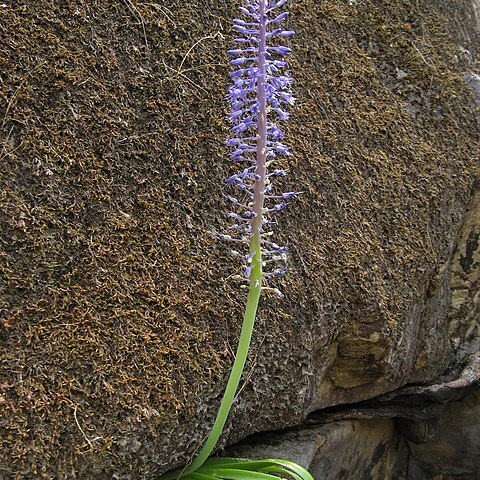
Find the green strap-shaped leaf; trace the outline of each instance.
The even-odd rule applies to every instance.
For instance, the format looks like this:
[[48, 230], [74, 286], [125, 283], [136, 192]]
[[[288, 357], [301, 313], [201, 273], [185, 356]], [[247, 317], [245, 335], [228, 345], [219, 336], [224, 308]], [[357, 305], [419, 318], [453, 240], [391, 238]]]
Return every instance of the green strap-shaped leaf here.
[[206, 473], [215, 477], [218, 479], [231, 480], [278, 480], [278, 477], [270, 474], [256, 471], [239, 469], [233, 468], [229, 469], [227, 468], [217, 469], [212, 468], [206, 470], [205, 474]]
[[214, 475], [209, 475], [202, 472], [192, 472], [186, 477], [180, 477], [183, 478], [187, 478], [191, 480], [218, 480], [218, 477], [212, 476]]
[[266, 467], [261, 469], [260, 471], [264, 473], [273, 473], [281, 475], [290, 477], [294, 480], [306, 480], [306, 479], [294, 472], [285, 468], [273, 466], [269, 466], [271, 467]]
[[312, 476], [306, 469], [295, 463], [287, 460], [277, 459], [254, 460], [231, 458], [209, 458], [203, 467], [209, 469], [214, 468], [230, 468], [248, 470], [264, 471], [265, 468], [274, 467], [281, 468], [286, 471], [297, 479], [298, 477], [302, 480], [313, 480]]
[[294, 462], [286, 460], [278, 459], [268, 459], [267, 461], [272, 462], [273, 466], [281, 466], [286, 468], [298, 475], [304, 480], [314, 480], [313, 476], [303, 467]]

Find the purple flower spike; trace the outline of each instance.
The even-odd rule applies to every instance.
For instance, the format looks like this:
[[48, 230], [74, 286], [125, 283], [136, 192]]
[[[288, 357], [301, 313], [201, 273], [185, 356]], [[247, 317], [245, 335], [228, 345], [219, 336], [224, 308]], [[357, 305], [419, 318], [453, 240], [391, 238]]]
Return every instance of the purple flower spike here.
[[[290, 47], [279, 44], [281, 38], [289, 38], [295, 33], [280, 26], [288, 17], [288, 12], [279, 10], [288, 0], [244, 0], [244, 4], [239, 10], [245, 17], [233, 20], [233, 28], [239, 35], [234, 40], [236, 48], [227, 51], [233, 58], [230, 62], [234, 69], [231, 75], [233, 83], [229, 90], [228, 99], [231, 105], [230, 116], [234, 137], [227, 142], [232, 151], [231, 156], [234, 162], [246, 163], [243, 172], [230, 176], [227, 181], [228, 188], [236, 190], [236, 195], [225, 195], [234, 209], [226, 214], [234, 223], [231, 227], [240, 238], [221, 234], [222, 239], [243, 243], [248, 239], [249, 253], [245, 255], [246, 263], [245, 275], [247, 279], [255, 268], [260, 268], [267, 279], [276, 274], [282, 274], [286, 267], [286, 247], [282, 247], [271, 241], [272, 232], [264, 229], [275, 223], [269, 219], [270, 215], [282, 210], [288, 205], [288, 200], [296, 197], [298, 192], [276, 193], [273, 183], [276, 177], [287, 175], [286, 171], [277, 165], [281, 158], [289, 156], [289, 148], [283, 142], [284, 133], [279, 124], [289, 118], [288, 108], [296, 101], [291, 92], [292, 78], [283, 71], [287, 65], [284, 57], [291, 53]], [[270, 38], [275, 40], [275, 45], [269, 45]]]

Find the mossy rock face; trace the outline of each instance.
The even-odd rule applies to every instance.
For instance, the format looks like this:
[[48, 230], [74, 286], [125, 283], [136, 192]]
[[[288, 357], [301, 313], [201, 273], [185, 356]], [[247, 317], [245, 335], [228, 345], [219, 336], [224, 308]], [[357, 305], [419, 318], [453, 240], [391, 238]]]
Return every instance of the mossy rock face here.
[[[229, 0], [164, 1], [50, 0], [8, 3], [0, 8], [0, 120], [1, 124], [0, 223], [0, 478], [143, 479], [185, 462], [201, 444], [213, 419], [227, 378], [240, 329], [245, 293], [231, 278], [241, 268], [211, 232], [225, 230], [223, 182], [233, 171], [224, 140], [229, 136], [225, 98], [229, 83], [227, 50], [232, 45], [231, 24], [240, 2]], [[478, 169], [479, 127], [464, 74], [478, 70], [478, 33], [472, 3], [454, 0], [322, 1], [292, 1], [290, 27], [296, 30], [291, 61], [297, 101], [286, 130], [293, 154], [283, 165], [289, 172], [284, 188], [305, 193], [278, 217], [277, 240], [290, 242], [289, 273], [278, 282], [287, 299], [263, 298], [245, 385], [234, 408], [223, 441], [231, 442], [253, 432], [296, 424], [313, 408], [370, 397], [419, 376], [415, 366], [416, 350], [429, 335], [418, 322], [430, 312], [440, 313], [432, 329], [446, 333], [448, 291], [426, 309], [429, 282], [450, 259]], [[435, 377], [448, 362], [448, 335], [442, 333], [429, 359], [423, 359], [422, 380]]]

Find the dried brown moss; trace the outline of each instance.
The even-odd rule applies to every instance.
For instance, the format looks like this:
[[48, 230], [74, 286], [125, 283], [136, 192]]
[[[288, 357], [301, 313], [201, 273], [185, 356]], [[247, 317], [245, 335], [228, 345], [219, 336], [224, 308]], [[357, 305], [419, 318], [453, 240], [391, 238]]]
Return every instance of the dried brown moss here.
[[[142, 479], [184, 458], [199, 442], [215, 409], [232, 357], [241, 318], [243, 296], [229, 278], [237, 268], [210, 232], [226, 225], [220, 208], [222, 182], [231, 170], [224, 141], [228, 134], [224, 97], [228, 83], [229, 24], [235, 13], [236, 1], [166, 2], [50, 0], [0, 8], [0, 106], [2, 170], [0, 174], [0, 413], [0, 471], [4, 478], [111, 478], [113, 474]], [[251, 399], [237, 410], [235, 435], [294, 422], [301, 417], [309, 398], [298, 398], [303, 356], [322, 335], [333, 336], [363, 314], [382, 320], [393, 339], [402, 334], [402, 320], [430, 274], [449, 252], [478, 164], [478, 129], [463, 78], [462, 38], [453, 38], [448, 28], [459, 13], [457, 2], [437, 2], [365, 1], [352, 5], [342, 0], [319, 2], [303, 0], [292, 4], [292, 26], [298, 31], [292, 63], [298, 100], [288, 132], [295, 155], [289, 162], [288, 183], [306, 192], [280, 219], [279, 235], [290, 241], [293, 264], [282, 288], [289, 299], [283, 303], [265, 300], [255, 342], [262, 348], [248, 393]]]

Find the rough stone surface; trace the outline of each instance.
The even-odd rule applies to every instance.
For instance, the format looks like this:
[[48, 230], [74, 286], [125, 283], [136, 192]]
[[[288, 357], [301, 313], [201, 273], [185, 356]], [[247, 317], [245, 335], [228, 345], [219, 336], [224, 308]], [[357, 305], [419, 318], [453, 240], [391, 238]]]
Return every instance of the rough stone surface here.
[[453, 349], [457, 352], [457, 357], [462, 358], [465, 354], [480, 351], [480, 177], [475, 184], [474, 194], [469, 204], [466, 219], [460, 234], [452, 265], [452, 273], [450, 282], [451, 294], [451, 301], [449, 311], [449, 336], [451, 340]]
[[456, 372], [451, 372], [449, 378], [440, 379], [435, 383], [428, 385], [407, 385], [372, 399], [361, 402], [347, 408], [341, 406], [337, 407], [324, 409], [310, 414], [307, 420], [307, 424], [326, 423], [348, 419], [374, 419], [379, 417], [398, 418], [408, 418], [414, 420], [423, 420], [440, 416], [445, 406], [459, 401], [478, 390], [480, 383], [480, 353], [478, 352], [465, 358], [465, 364]]
[[351, 480], [382, 479], [407, 480], [405, 459], [408, 459], [408, 449], [402, 436], [397, 433], [393, 419], [377, 419], [375, 420], [347, 420], [295, 432], [262, 436], [260, 440], [248, 439], [240, 444], [228, 449], [224, 454], [228, 456], [257, 459], [266, 458], [280, 458], [295, 461], [309, 470], [316, 480]]
[[[209, 430], [226, 382], [240, 329], [245, 293], [232, 278], [240, 268], [213, 234], [227, 227], [222, 200], [223, 181], [233, 172], [224, 140], [229, 136], [224, 97], [229, 84], [227, 50], [232, 45], [231, 22], [237, 13], [238, 0], [150, 1], [76, 0], [4, 1], [0, 9], [0, 377], [0, 479], [146, 479], [189, 460]], [[478, 3], [467, 0], [364, 0], [292, 1], [290, 27], [297, 31], [291, 63], [298, 100], [286, 134], [294, 155], [282, 165], [290, 171], [281, 188], [305, 192], [277, 221], [278, 241], [289, 241], [291, 256], [289, 274], [278, 282], [287, 299], [263, 298], [244, 383], [219, 446], [231, 443], [253, 433], [296, 425], [312, 410], [369, 399], [411, 382], [430, 382], [447, 368], [453, 368], [476, 346], [476, 224], [462, 230], [478, 176], [480, 128], [466, 74], [479, 71]]]
[[412, 480], [428, 479], [447, 480], [460, 478], [464, 479], [477, 480], [480, 476], [480, 390], [457, 402], [447, 405], [439, 416], [421, 421], [415, 420], [405, 420], [401, 422], [401, 430], [408, 441], [409, 449], [414, 457], [411, 461], [418, 473], [412, 476]]
[[375, 399], [357, 404], [320, 411], [310, 414], [302, 429], [253, 436], [226, 450], [222, 455], [252, 458], [287, 458], [308, 468], [316, 480], [477, 480], [480, 476], [480, 353], [470, 356], [457, 378], [427, 386], [406, 386]]

